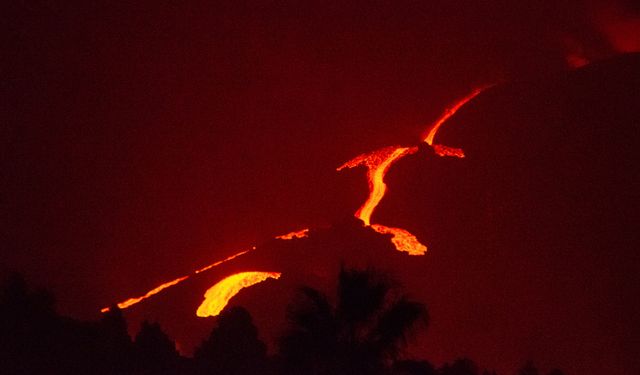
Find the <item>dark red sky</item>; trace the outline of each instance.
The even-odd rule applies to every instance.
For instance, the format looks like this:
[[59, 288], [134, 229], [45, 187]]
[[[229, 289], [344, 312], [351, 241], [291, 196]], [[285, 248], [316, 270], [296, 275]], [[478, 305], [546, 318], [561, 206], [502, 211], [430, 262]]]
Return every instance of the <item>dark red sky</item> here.
[[[480, 83], [532, 80], [566, 69], [567, 56], [576, 55], [587, 60], [609, 57], [620, 51], [635, 50], [629, 31], [637, 30], [638, 9], [629, 2], [605, 7], [603, 2], [571, 2], [435, 1], [412, 3], [306, 2], [302, 5], [267, 2], [216, 4], [209, 2], [139, 2], [135, 5], [93, 1], [76, 2], [16, 1], [2, 6], [3, 43], [2, 64], [2, 178], [2, 272], [19, 269], [28, 279], [54, 289], [61, 311], [83, 318], [95, 318], [103, 304], [133, 295], [243, 248], [289, 230], [335, 222], [351, 214], [362, 201], [365, 185], [335, 173], [335, 168], [356, 154], [392, 144], [414, 142], [445, 105]], [[533, 138], [535, 131], [522, 129]]]

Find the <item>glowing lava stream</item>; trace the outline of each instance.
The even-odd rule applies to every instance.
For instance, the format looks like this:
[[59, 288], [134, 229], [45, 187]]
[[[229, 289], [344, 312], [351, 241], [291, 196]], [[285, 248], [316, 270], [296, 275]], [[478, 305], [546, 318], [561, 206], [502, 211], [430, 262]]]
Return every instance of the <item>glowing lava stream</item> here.
[[475, 88], [470, 94], [465, 97], [461, 99], [452, 106], [446, 109], [443, 113], [432, 125], [429, 130], [427, 136], [422, 140], [428, 144], [428, 145], [433, 146], [433, 141], [437, 132], [442, 125], [450, 118], [462, 107], [485, 90], [487, 88], [491, 86], [484, 86], [486, 87]]
[[[121, 309], [125, 309], [154, 295], [159, 293], [165, 289], [178, 284], [187, 279], [192, 275], [201, 273], [226, 262], [234, 259], [256, 249], [255, 245], [251, 249], [239, 252], [228, 257], [201, 268], [195, 271], [191, 274], [176, 279], [162, 284], [152, 289], [142, 296], [130, 298], [116, 305]], [[303, 238], [308, 236], [309, 229], [307, 228], [275, 237], [276, 239], [289, 240], [296, 238]], [[105, 307], [100, 310], [102, 313], [109, 311], [110, 307]]]
[[308, 237], [309, 230], [308, 228], [288, 233], [283, 235], [278, 236], [274, 237], [277, 239], [286, 240], [291, 240], [295, 238], [303, 238]]
[[411, 148], [390, 146], [375, 151], [370, 153], [360, 155], [340, 166], [336, 171], [340, 171], [346, 168], [352, 168], [363, 165], [368, 168], [367, 174], [369, 186], [370, 194], [368, 198], [355, 214], [355, 216], [363, 221], [366, 226], [370, 226], [370, 219], [374, 210], [383, 197], [386, 191], [386, 185], [384, 182], [384, 177], [393, 163], [406, 155], [414, 153], [419, 149], [416, 146]]
[[[124, 309], [141, 301], [161, 292], [163, 290], [179, 283], [187, 279], [190, 276], [184, 276], [163, 284], [149, 291], [143, 296], [131, 298], [116, 305], [121, 309]], [[106, 307], [99, 310], [104, 313], [110, 310], [110, 307]]]
[[377, 232], [383, 234], [390, 234], [393, 236], [391, 240], [397, 250], [406, 252], [410, 255], [423, 255], [427, 252], [427, 247], [418, 241], [416, 237], [405, 229], [385, 226], [378, 224], [374, 224], [370, 227]]
[[196, 315], [202, 317], [217, 316], [226, 306], [230, 299], [240, 292], [241, 289], [251, 286], [264, 281], [269, 278], [278, 279], [282, 273], [274, 272], [241, 272], [229, 276], [217, 283], [206, 291], [204, 300], [197, 310]]
[[[386, 192], [385, 175], [393, 164], [404, 156], [415, 153], [418, 147], [400, 147], [390, 146], [368, 153], [357, 156], [338, 168], [338, 170], [360, 166], [366, 166], [370, 195], [364, 203], [355, 214], [365, 225], [382, 234], [389, 234], [393, 236], [391, 240], [397, 250], [405, 252], [411, 255], [424, 255], [428, 248], [419, 242], [415, 236], [401, 228], [388, 227], [380, 224], [371, 224], [371, 215], [383, 197]], [[217, 315], [224, 307], [230, 298], [237, 294], [239, 290], [270, 278], [278, 279], [281, 273], [271, 272], [250, 272], [236, 274], [228, 277], [215, 285], [207, 291], [205, 300], [198, 310], [198, 316], [208, 316]], [[469, 94], [444, 111], [442, 115], [433, 123], [423, 141], [429, 145], [437, 155], [464, 158], [465, 154], [462, 149], [432, 143], [440, 127], [462, 107], [490, 86], [485, 86], [474, 90]], [[243, 251], [199, 269], [190, 274], [162, 284], [139, 297], [131, 298], [116, 305], [120, 308], [125, 309], [187, 279], [191, 276], [205, 271], [256, 249], [254, 246], [252, 249]], [[307, 237], [309, 228], [274, 237], [278, 239], [285, 240]], [[100, 312], [105, 312], [110, 309], [106, 306]], [[202, 307], [206, 304], [214, 307]], [[215, 314], [210, 313], [220, 308]], [[226, 289], [221, 288], [223, 282]]]
[[[351, 168], [363, 165], [368, 168], [367, 175], [370, 194], [366, 201], [354, 215], [380, 234], [392, 234], [392, 242], [397, 250], [406, 252], [410, 255], [424, 255], [428, 248], [419, 242], [415, 236], [402, 228], [389, 227], [379, 224], [371, 225], [371, 215], [383, 197], [386, 191], [386, 186], [384, 178], [390, 167], [401, 158], [417, 151], [418, 147], [397, 147], [391, 146], [368, 153], [360, 155], [340, 166], [337, 171], [347, 168]], [[434, 151], [437, 155], [464, 158], [465, 156], [463, 149], [434, 144], [433, 141], [440, 127], [462, 107], [490, 86], [486, 86], [474, 90], [468, 95], [457, 102], [452, 106], [446, 109], [442, 115], [432, 124], [424, 140]]]
[[399, 228], [388, 227], [378, 224], [371, 225], [370, 219], [373, 212], [383, 197], [386, 191], [386, 185], [384, 182], [384, 178], [391, 165], [404, 156], [415, 153], [418, 149], [417, 147], [396, 147], [392, 146], [377, 150], [367, 154], [360, 155], [336, 169], [340, 171], [345, 168], [351, 168], [363, 165], [368, 168], [367, 174], [369, 186], [370, 194], [368, 198], [355, 214], [365, 225], [382, 234], [393, 234], [392, 241], [397, 250], [406, 252], [410, 255], [424, 255], [427, 250], [426, 246], [420, 243], [415, 236], [403, 229]]

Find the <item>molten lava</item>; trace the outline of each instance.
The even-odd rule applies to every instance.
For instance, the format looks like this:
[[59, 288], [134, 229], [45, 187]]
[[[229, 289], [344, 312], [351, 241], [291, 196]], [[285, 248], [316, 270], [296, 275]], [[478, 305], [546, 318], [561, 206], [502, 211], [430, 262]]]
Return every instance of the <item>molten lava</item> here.
[[436, 144], [432, 146], [432, 148], [437, 155], [443, 157], [447, 157], [445, 156], [451, 157], [464, 158], [465, 156], [464, 152], [461, 148], [457, 148]]
[[234, 259], [251, 251], [256, 249], [256, 247], [252, 247], [250, 250], [246, 250], [235, 254], [224, 259], [213, 263], [209, 265], [195, 271], [194, 270], [194, 274], [197, 274], [208, 270], [214, 267], [226, 262]]
[[[371, 216], [386, 192], [385, 175], [393, 164], [404, 156], [417, 152], [418, 147], [401, 147], [391, 146], [357, 156], [338, 168], [338, 170], [360, 166], [367, 166], [367, 175], [370, 194], [364, 204], [359, 208], [355, 214], [364, 224], [379, 233], [392, 235], [391, 241], [398, 251], [406, 252], [410, 255], [424, 255], [428, 248], [419, 242], [416, 237], [403, 228], [388, 227], [380, 224], [371, 224]], [[242, 289], [271, 278], [278, 279], [281, 274], [274, 272], [244, 272], [227, 277], [209, 289], [205, 294], [205, 300], [197, 310], [197, 316], [215, 316], [225, 307], [228, 301]], [[424, 140], [434, 151], [437, 155], [464, 158], [465, 154], [462, 149], [432, 143], [440, 127], [463, 106], [486, 89], [487, 86], [475, 90], [448, 109], [431, 126]], [[191, 276], [201, 273], [256, 249], [254, 248], [240, 252], [197, 270], [190, 274], [162, 284], [140, 297], [131, 298], [116, 305], [120, 308], [125, 309], [187, 279]], [[309, 228], [274, 237], [277, 239], [286, 240], [308, 237]], [[110, 309], [106, 307], [100, 311], [105, 312]]]
[[277, 279], [281, 276], [281, 273], [273, 272], [241, 272], [225, 278], [206, 291], [204, 300], [197, 310], [196, 315], [200, 317], [217, 316], [224, 308], [230, 300], [244, 288], [257, 284], [270, 278]]
[[[379, 224], [371, 225], [371, 216], [386, 192], [386, 185], [384, 181], [384, 177], [392, 165], [401, 158], [407, 155], [415, 153], [418, 149], [417, 147], [401, 147], [391, 146], [357, 156], [339, 167], [337, 171], [362, 165], [368, 168], [367, 175], [370, 193], [368, 198], [355, 214], [365, 225], [382, 234], [392, 234], [392, 242], [397, 250], [406, 252], [410, 255], [424, 255], [428, 248], [419, 242], [416, 237], [404, 229], [384, 226]], [[490, 86], [485, 86], [474, 90], [469, 94], [444, 111], [442, 115], [432, 124], [424, 140], [434, 151], [436, 155], [461, 158], [465, 157], [464, 151], [459, 148], [450, 147], [433, 143], [435, 136], [442, 125], [462, 107]]]
[[386, 185], [384, 182], [384, 178], [387, 172], [394, 162], [407, 155], [415, 153], [418, 149], [417, 147], [397, 147], [391, 146], [369, 153], [360, 155], [341, 166], [337, 170], [339, 171], [345, 168], [351, 168], [362, 165], [366, 166], [368, 170], [367, 174], [370, 194], [368, 198], [355, 214], [355, 216], [364, 222], [365, 226], [369, 226], [376, 231], [383, 234], [393, 234], [392, 241], [397, 250], [406, 252], [410, 255], [424, 255], [427, 249], [425, 245], [421, 244], [414, 235], [403, 229], [390, 227], [378, 224], [371, 225], [370, 219], [373, 212], [383, 197], [386, 191]]
[[392, 234], [391, 242], [393, 243], [397, 250], [408, 253], [410, 255], [423, 255], [427, 252], [427, 247], [419, 242], [415, 236], [406, 230], [401, 228], [389, 227], [378, 224], [374, 224], [370, 227], [377, 232], [383, 234]]
[[462, 107], [486, 89], [488, 87], [481, 87], [473, 90], [470, 94], [465, 97], [461, 99], [452, 106], [446, 109], [440, 117], [433, 123], [426, 136], [424, 140], [428, 145], [433, 146], [433, 141], [437, 132], [442, 125], [450, 118]]
[[[187, 275], [168, 282], [162, 284], [149, 291], [145, 294], [143, 296], [131, 298], [117, 304], [120, 309], [124, 309], [136, 304], [154, 295], [159, 293], [165, 289], [173, 286], [178, 284], [183, 281], [189, 278], [192, 275]], [[247, 253], [252, 250], [246, 250], [241, 252], [240, 252], [202, 268], [193, 272], [193, 274], [197, 274], [219, 265]], [[109, 311], [110, 307], [103, 307], [100, 311], [104, 313], [105, 312]], [[254, 250], [255, 246], [251, 249]]]
[[[139, 297], [131, 298], [116, 305], [121, 309], [125, 309], [141, 301], [161, 292], [163, 290], [170, 287], [175, 285], [187, 279], [190, 276], [184, 276], [165, 283], [149, 291], [144, 295]], [[104, 313], [110, 310], [108, 306], [99, 310]]]
[[301, 230], [292, 232], [282, 235], [280, 235], [275, 237], [276, 239], [287, 240], [291, 240], [295, 238], [303, 238], [308, 237], [309, 228], [306, 228]]
[[[234, 259], [256, 249], [255, 245], [251, 249], [242, 251], [194, 271], [193, 273], [162, 284], [149, 291], [143, 296], [131, 298], [117, 304], [120, 309], [124, 309], [136, 304], [164, 290], [165, 289], [178, 284], [191, 276], [208, 270], [219, 265]], [[309, 229], [307, 228], [301, 230], [274, 237], [278, 239], [289, 240], [295, 238], [303, 238], [308, 236]], [[105, 307], [100, 310], [102, 313], [109, 311], [109, 307]]]
[[384, 177], [393, 163], [403, 157], [409, 154], [415, 153], [418, 149], [417, 147], [407, 148], [409, 147], [400, 147], [390, 146], [368, 153], [360, 155], [340, 166], [336, 171], [340, 171], [346, 168], [351, 168], [363, 165], [368, 168], [367, 174], [370, 193], [369, 197], [355, 214], [356, 217], [363, 221], [366, 226], [370, 226], [370, 219], [374, 210], [383, 197], [386, 191], [386, 185], [384, 182]]

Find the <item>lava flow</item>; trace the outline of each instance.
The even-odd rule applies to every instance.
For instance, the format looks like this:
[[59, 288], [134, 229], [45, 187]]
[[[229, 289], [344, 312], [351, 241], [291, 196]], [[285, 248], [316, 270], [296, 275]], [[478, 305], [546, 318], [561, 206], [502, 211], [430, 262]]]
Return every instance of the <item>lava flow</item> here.
[[356, 217], [363, 221], [366, 226], [370, 226], [370, 219], [374, 210], [383, 197], [386, 191], [386, 185], [384, 182], [384, 177], [393, 163], [406, 155], [414, 153], [418, 150], [416, 146], [411, 148], [390, 146], [368, 153], [360, 155], [340, 166], [336, 171], [340, 171], [346, 168], [352, 168], [363, 165], [368, 168], [367, 174], [369, 186], [370, 194], [368, 198], [355, 214]]
[[[131, 298], [122, 302], [117, 304], [120, 309], [124, 309], [152, 296], [159, 293], [163, 290], [167, 288], [175, 285], [187, 279], [190, 276], [184, 276], [165, 283], [149, 291], [143, 296]], [[99, 310], [104, 313], [110, 310], [108, 306]]]
[[[406, 252], [410, 255], [424, 255], [428, 248], [419, 242], [415, 236], [402, 228], [389, 227], [379, 224], [371, 224], [371, 216], [386, 192], [385, 175], [393, 164], [404, 156], [417, 152], [418, 147], [403, 147], [391, 146], [357, 156], [338, 168], [338, 171], [359, 166], [368, 167], [367, 175], [370, 194], [364, 204], [359, 208], [355, 214], [364, 224], [379, 233], [392, 235], [391, 241], [398, 251]], [[242, 289], [271, 278], [278, 279], [281, 274], [276, 272], [242, 272], [230, 276], [217, 283], [206, 292], [204, 301], [197, 311], [197, 316], [215, 316], [225, 307], [228, 301]], [[474, 90], [445, 111], [432, 125], [423, 141], [429, 145], [438, 156], [465, 157], [464, 150], [432, 143], [440, 127], [463, 106], [490, 86], [486, 86]], [[127, 308], [187, 279], [191, 276], [201, 273], [256, 249], [254, 248], [240, 252], [197, 270], [191, 274], [159, 285], [142, 296], [128, 299], [116, 305], [122, 309]], [[274, 237], [278, 239], [289, 240], [308, 237], [309, 228]], [[100, 312], [105, 312], [110, 309], [106, 306]]]
[[355, 215], [358, 218], [367, 226], [382, 234], [393, 234], [392, 241], [397, 250], [406, 252], [410, 255], [424, 255], [427, 250], [426, 246], [420, 243], [417, 238], [407, 231], [400, 228], [388, 227], [379, 224], [371, 225], [371, 215], [383, 197], [386, 191], [386, 185], [384, 182], [384, 178], [387, 172], [394, 162], [407, 155], [415, 153], [418, 149], [417, 147], [399, 147], [391, 146], [369, 153], [360, 155], [336, 169], [340, 171], [345, 168], [351, 168], [363, 165], [368, 168], [367, 174], [370, 194], [363, 206], [359, 208]]
[[[178, 278], [169, 282], [164, 283], [152, 289], [142, 296], [131, 298], [117, 304], [120, 309], [125, 309], [160, 292], [165, 289], [175, 285], [187, 279], [191, 276], [208, 270], [219, 265], [234, 259], [256, 249], [255, 246], [250, 249], [239, 252], [228, 257], [201, 268], [193, 272], [192, 274]], [[303, 238], [308, 236], [309, 229], [307, 228], [275, 237], [276, 239], [289, 240], [296, 238]], [[100, 310], [102, 313], [109, 311], [110, 307], [105, 307]]]
[[443, 113], [432, 125], [423, 141], [427, 143], [428, 145], [433, 146], [433, 141], [437, 132], [442, 125], [450, 118], [462, 107], [485, 90], [488, 86], [477, 88], [465, 97], [461, 99], [452, 106], [446, 109]]
[[308, 237], [309, 228], [306, 228], [301, 230], [288, 233], [283, 235], [278, 236], [274, 237], [277, 239], [286, 240], [291, 240], [295, 238], [303, 238]]
[[410, 255], [423, 255], [427, 252], [427, 247], [419, 242], [415, 236], [406, 230], [401, 228], [389, 227], [378, 224], [374, 224], [370, 227], [377, 232], [383, 234], [390, 234], [393, 236], [391, 240], [397, 250], [406, 252]]
[[264, 281], [270, 278], [278, 279], [282, 273], [272, 272], [241, 272], [225, 278], [206, 291], [204, 300], [197, 310], [196, 315], [202, 317], [217, 316], [224, 308], [230, 299], [236, 295], [242, 289]]
[[[360, 155], [340, 166], [337, 171], [347, 168], [351, 168], [363, 165], [368, 168], [367, 175], [370, 194], [366, 201], [354, 215], [380, 234], [392, 234], [392, 242], [397, 250], [406, 252], [410, 255], [424, 255], [428, 248], [419, 242], [415, 236], [404, 229], [384, 226], [380, 224], [371, 225], [371, 215], [383, 197], [386, 191], [386, 186], [384, 178], [390, 167], [401, 158], [417, 151], [418, 147], [397, 147], [391, 146]], [[462, 107], [490, 86], [486, 86], [474, 90], [469, 94], [444, 111], [442, 115], [432, 124], [424, 140], [434, 151], [439, 156], [447, 156], [461, 158], [466, 157], [462, 149], [432, 143], [435, 136], [442, 125]]]

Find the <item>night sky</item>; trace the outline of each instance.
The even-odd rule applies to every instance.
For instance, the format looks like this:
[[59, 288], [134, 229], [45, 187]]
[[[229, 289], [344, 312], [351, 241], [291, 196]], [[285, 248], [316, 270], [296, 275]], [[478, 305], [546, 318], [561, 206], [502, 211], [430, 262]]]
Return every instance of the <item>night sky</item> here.
[[[639, 370], [638, 273], [637, 201], [638, 181], [637, 153], [640, 98], [640, 59], [623, 53], [640, 51], [640, 9], [630, 1], [435, 2], [303, 2], [184, 2], [14, 1], [2, 5], [0, 207], [2, 250], [0, 272], [21, 271], [29, 281], [53, 289], [60, 312], [84, 319], [96, 319], [102, 306], [133, 296], [238, 251], [266, 241], [264, 252], [171, 291], [174, 295], [131, 308], [132, 317], [158, 319], [177, 338], [207, 334], [206, 323], [181, 322], [184, 314], [195, 320], [195, 308], [206, 288], [230, 272], [257, 267], [298, 271], [281, 284], [321, 283], [335, 276], [340, 259], [374, 264], [397, 275], [409, 292], [429, 305], [432, 326], [418, 341], [416, 353], [440, 363], [466, 354], [484, 366], [506, 372], [528, 359], [582, 373], [633, 374]], [[389, 193], [376, 214], [382, 223], [407, 228], [430, 248], [420, 260], [397, 253], [385, 240], [366, 233], [349, 219], [368, 194], [364, 168], [336, 173], [335, 168], [358, 154], [391, 145], [418, 145], [426, 128], [445, 107], [477, 86], [500, 83], [482, 95], [441, 131], [442, 142], [465, 149], [467, 159], [440, 159], [423, 148], [388, 172]], [[276, 290], [272, 280], [237, 298], [252, 311], [261, 330], [275, 332], [257, 292]], [[270, 241], [273, 236], [306, 227], [326, 229], [320, 235], [289, 244]]]

